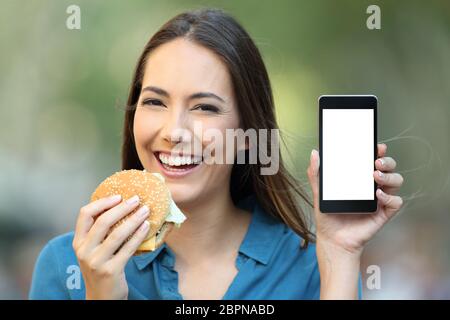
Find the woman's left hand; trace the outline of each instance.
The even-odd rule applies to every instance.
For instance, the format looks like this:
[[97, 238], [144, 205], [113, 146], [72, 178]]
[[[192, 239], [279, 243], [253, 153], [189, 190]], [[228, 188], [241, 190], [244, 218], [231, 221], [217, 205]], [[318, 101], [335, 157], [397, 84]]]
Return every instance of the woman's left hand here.
[[[317, 241], [321, 241], [331, 245], [348, 253], [361, 254], [365, 244], [397, 213], [402, 206], [402, 198], [396, 195], [403, 182], [403, 177], [398, 173], [393, 172], [396, 166], [396, 161], [392, 158], [386, 156], [387, 145], [383, 144], [378, 144], [378, 157], [375, 163], [376, 170], [373, 172], [374, 178], [379, 187], [376, 192], [378, 203], [378, 207], [377, 212], [357, 214], [353, 213], [325, 214], [321, 213], [319, 207], [319, 174], [320, 161], [318, 152], [315, 149], [311, 154], [310, 165], [307, 171], [314, 198], [314, 207], [316, 226]], [[348, 170], [351, 170], [351, 158], [349, 164]]]
[[[360, 260], [363, 249], [366, 243], [398, 212], [402, 205], [402, 198], [395, 195], [404, 181], [401, 175], [393, 172], [396, 166], [395, 160], [386, 156], [387, 145], [378, 143], [378, 157], [375, 163], [374, 179], [379, 186], [377, 190], [378, 207], [375, 213], [353, 213], [323, 214], [319, 208], [319, 171], [320, 163], [318, 151], [314, 150], [311, 155], [310, 165], [307, 171], [314, 198], [314, 213], [316, 225], [316, 251], [320, 275], [320, 299], [355, 299], [359, 298], [358, 280], [360, 269]], [[351, 160], [347, 169], [351, 171]]]

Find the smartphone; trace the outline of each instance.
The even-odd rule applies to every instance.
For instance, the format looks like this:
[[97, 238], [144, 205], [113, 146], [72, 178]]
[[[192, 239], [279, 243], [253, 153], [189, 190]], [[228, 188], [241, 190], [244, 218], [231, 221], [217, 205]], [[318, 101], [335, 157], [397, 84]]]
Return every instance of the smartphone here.
[[377, 151], [377, 97], [373, 95], [321, 95], [319, 99], [319, 120], [320, 190], [320, 212], [325, 213], [371, 213], [377, 210], [376, 190], [377, 186], [373, 176]]

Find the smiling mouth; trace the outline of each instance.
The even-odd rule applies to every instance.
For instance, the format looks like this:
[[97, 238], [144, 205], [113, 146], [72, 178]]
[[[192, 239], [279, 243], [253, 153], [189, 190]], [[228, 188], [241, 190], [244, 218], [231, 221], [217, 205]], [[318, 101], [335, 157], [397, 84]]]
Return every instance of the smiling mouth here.
[[164, 169], [168, 171], [178, 172], [182, 172], [190, 170], [200, 165], [203, 159], [200, 157], [188, 155], [180, 156], [174, 156], [168, 153], [156, 152], [154, 154], [156, 158]]

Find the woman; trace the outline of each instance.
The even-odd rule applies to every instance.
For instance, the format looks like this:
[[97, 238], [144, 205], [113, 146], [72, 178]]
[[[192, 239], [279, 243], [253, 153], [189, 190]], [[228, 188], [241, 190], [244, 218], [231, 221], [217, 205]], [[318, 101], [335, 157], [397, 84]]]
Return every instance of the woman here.
[[[180, 14], [168, 22], [150, 39], [138, 61], [131, 86], [125, 118], [122, 163], [122, 169], [142, 169], [163, 174], [175, 201], [187, 217], [181, 228], [171, 231], [165, 244], [156, 251], [138, 256], [132, 256], [149, 229], [145, 220], [149, 210], [140, 210], [107, 237], [107, 232], [114, 223], [134, 210], [139, 204], [138, 197], [121, 201], [120, 196], [99, 200], [81, 207], [75, 231], [53, 239], [41, 252], [36, 265], [29, 298], [46, 299], [343, 299], [360, 298], [359, 265], [364, 246], [401, 207], [402, 199], [395, 194], [402, 183], [402, 176], [393, 172], [396, 162], [386, 155], [386, 144], [378, 145], [378, 159], [375, 163], [374, 179], [382, 188], [377, 191], [378, 211], [372, 215], [323, 215], [318, 208], [318, 172], [320, 163], [317, 151], [313, 150], [307, 172], [314, 199], [312, 204], [299, 184], [287, 171], [280, 156], [278, 171], [272, 175], [260, 175], [261, 164], [207, 164], [203, 162], [186, 170], [177, 168], [177, 160], [170, 155], [171, 149], [191, 143], [192, 135], [204, 147], [212, 142], [194, 130], [194, 126], [200, 124], [202, 133], [212, 129], [224, 134], [227, 129], [276, 129], [273, 99], [269, 79], [260, 53], [247, 33], [233, 18], [219, 10], [208, 9]], [[315, 238], [309, 229], [302, 202], [313, 206], [316, 226]], [[248, 153], [251, 146], [247, 143], [233, 150], [234, 157], [240, 152]], [[122, 245], [131, 234], [131, 240]], [[267, 139], [267, 146], [274, 141]]]

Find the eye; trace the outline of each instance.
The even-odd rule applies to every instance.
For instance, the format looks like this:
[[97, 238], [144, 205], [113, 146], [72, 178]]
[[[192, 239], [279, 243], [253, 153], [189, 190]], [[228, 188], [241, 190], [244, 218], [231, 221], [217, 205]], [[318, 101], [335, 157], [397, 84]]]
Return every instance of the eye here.
[[161, 100], [155, 99], [146, 99], [145, 100], [144, 99], [142, 103], [143, 105], [158, 106], [164, 106], [164, 105]]
[[206, 104], [202, 104], [195, 107], [194, 110], [199, 110], [209, 112], [217, 113], [219, 112], [219, 108], [215, 106]]

